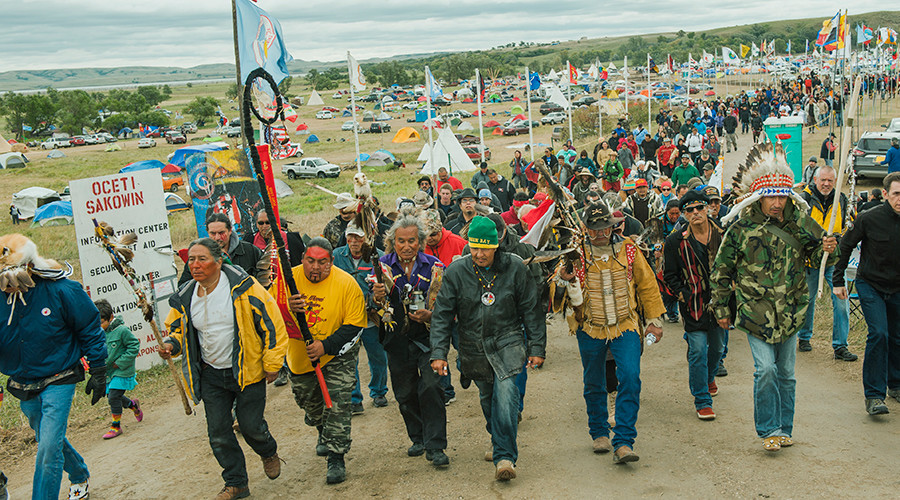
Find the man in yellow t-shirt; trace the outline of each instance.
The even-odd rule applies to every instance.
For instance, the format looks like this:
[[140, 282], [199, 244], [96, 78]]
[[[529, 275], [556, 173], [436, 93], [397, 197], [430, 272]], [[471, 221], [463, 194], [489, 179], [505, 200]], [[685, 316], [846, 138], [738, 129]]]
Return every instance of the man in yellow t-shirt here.
[[[317, 237], [309, 242], [303, 256], [301, 265], [293, 268], [293, 275], [299, 293], [288, 298], [292, 312], [304, 314], [314, 340], [308, 347], [299, 336], [291, 336], [288, 343], [287, 358], [292, 389], [296, 402], [306, 412], [305, 423], [317, 428], [319, 435], [316, 449], [318, 456], [327, 456], [327, 483], [332, 484], [343, 482], [345, 478], [344, 454], [350, 449], [351, 411], [351, 393], [355, 385], [355, 372], [359, 348], [358, 341], [367, 321], [363, 294], [355, 279], [343, 270], [333, 267], [332, 245], [325, 238]], [[331, 409], [327, 410], [310, 360], [318, 360], [333, 404]]]

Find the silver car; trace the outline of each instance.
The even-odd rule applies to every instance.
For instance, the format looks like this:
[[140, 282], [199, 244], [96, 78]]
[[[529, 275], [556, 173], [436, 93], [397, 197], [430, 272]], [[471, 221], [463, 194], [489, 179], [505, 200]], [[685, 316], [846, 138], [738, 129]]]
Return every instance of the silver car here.
[[882, 178], [887, 175], [887, 166], [877, 164], [885, 159], [886, 154], [891, 145], [892, 138], [900, 138], [900, 132], [895, 133], [889, 132], [867, 132], [862, 135], [854, 148], [852, 149], [850, 157], [852, 166], [855, 170], [858, 176], [864, 176]]

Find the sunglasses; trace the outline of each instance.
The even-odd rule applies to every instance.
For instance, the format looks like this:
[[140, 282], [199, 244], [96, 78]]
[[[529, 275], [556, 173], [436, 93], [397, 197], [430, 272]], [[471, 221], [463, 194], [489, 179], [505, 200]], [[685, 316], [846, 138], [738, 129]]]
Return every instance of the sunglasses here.
[[661, 190], [665, 192], [668, 192], [672, 190], [669, 188], [662, 188]]
[[270, 225], [270, 222], [268, 221], [257, 221], [257, 224], [258, 226], [263, 225]]
[[704, 210], [706, 206], [705, 204], [700, 204], [702, 205], [697, 205], [689, 207], [686, 207], [684, 210], [685, 213], [691, 213], [695, 211], [700, 211]]

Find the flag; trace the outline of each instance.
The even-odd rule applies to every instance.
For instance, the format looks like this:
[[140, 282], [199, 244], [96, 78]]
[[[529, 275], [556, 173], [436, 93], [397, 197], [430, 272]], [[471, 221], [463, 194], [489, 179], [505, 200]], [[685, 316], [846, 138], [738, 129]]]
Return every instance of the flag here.
[[770, 41], [769, 42], [766, 47], [766, 55], [770, 56], [774, 54], [775, 50], [775, 39], [774, 39]]
[[740, 47], [741, 54], [740, 55], [741, 58], [746, 58], [747, 54], [750, 52], [751, 48], [748, 46], [741, 44]]
[[766, 42], [764, 39], [760, 44], [759, 46], [759, 50], [762, 55], [765, 55], [767, 50], [766, 43]]
[[355, 92], [360, 92], [366, 89], [366, 80], [359, 64], [353, 56], [348, 51], [347, 55], [348, 59], [350, 85]]
[[536, 248], [538, 247], [541, 237], [550, 224], [555, 214], [555, 202], [549, 198], [544, 200], [541, 204], [526, 215], [523, 219], [531, 228], [520, 240], [523, 243], [529, 244]]
[[789, 40], [787, 41], [786, 52], [787, 54], [791, 54], [791, 41]]
[[805, 44], [805, 53], [808, 53], [809, 49], [809, 41], [810, 40], [806, 39]]
[[873, 29], [864, 25], [860, 25], [858, 24], [856, 28], [857, 32], [857, 44], [862, 44], [866, 45], [872, 41], [875, 37]]
[[652, 57], [649, 57], [648, 61], [648, 65], [649, 71], [659, 74], [659, 69], [655, 63]]
[[426, 66], [425, 70], [426, 74], [426, 91], [431, 97], [433, 99], [444, 96], [442, 90], [439, 84], [435, 80], [429, 68]]
[[738, 56], [734, 51], [727, 47], [722, 47], [723, 60], [726, 65], [734, 64], [738, 64], [740, 62]]
[[701, 62], [704, 66], [713, 64], [714, 62], [714, 55], [707, 53], [704, 49], [702, 57]]
[[756, 45], [758, 44], [752, 43], [751, 44], [751, 56], [754, 57], [759, 57], [760, 53], [760, 47]]
[[[816, 39], [815, 45], [821, 47], [825, 47], [827, 44], [836, 42], [838, 29], [841, 19], [841, 13], [840, 11], [831, 18], [824, 21]], [[833, 48], [825, 50], [834, 50]]]
[[577, 84], [578, 72], [577, 68], [569, 63], [567, 61], [567, 63], [569, 70], [569, 82], [572, 84]]
[[483, 75], [479, 70], [478, 75], [478, 83], [480, 90], [480, 94], [481, 102], [484, 102], [485, 100], [486, 89], [484, 81]]
[[247, 76], [256, 68], [263, 68], [271, 75], [276, 83], [280, 83], [285, 77], [289, 76], [287, 64], [294, 59], [288, 52], [283, 39], [281, 26], [279, 22], [249, 0], [235, 0], [237, 20], [238, 44], [242, 83], [246, 81]]
[[599, 74], [598, 79], [599, 80], [607, 80], [608, 78], [608, 69], [610, 68], [603, 68], [598, 59], [597, 66]]
[[541, 84], [541, 80], [538, 72], [532, 72], [529, 77], [529, 90], [534, 91], [540, 88]]
[[894, 45], [897, 44], [897, 32], [892, 29], [888, 28], [879, 28], [878, 35], [877, 44], [880, 48], [881, 45], [888, 44]]
[[667, 66], [670, 72], [674, 74], [674, 60], [672, 56], [671, 55], [667, 55]]
[[842, 14], [840, 17], [838, 27], [837, 42], [836, 49], [844, 49], [847, 36], [847, 25], [846, 14]]

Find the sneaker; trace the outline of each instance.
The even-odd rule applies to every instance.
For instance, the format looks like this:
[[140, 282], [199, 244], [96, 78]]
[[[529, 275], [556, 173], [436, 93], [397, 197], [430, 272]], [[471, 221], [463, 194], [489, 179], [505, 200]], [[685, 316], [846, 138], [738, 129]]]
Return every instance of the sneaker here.
[[105, 440], [114, 438], [122, 434], [122, 432], [121, 427], [111, 426], [107, 432], [103, 435], [103, 439], [105, 439]]
[[407, 452], [408, 456], [413, 457], [421, 456], [425, 451], [424, 444], [420, 443], [415, 443], [408, 448]]
[[84, 482], [70, 485], [68, 500], [84, 500], [89, 498], [88, 483], [87, 481]]
[[668, 322], [673, 324], [678, 322], [679, 321], [677, 316], [667, 316], [667, 320]]
[[714, 381], [710, 383], [709, 382], [708, 387], [709, 393], [712, 398], [718, 394], [718, 389], [716, 384]]
[[607, 436], [602, 436], [593, 440], [592, 446], [593, 452], [598, 454], [605, 453], [612, 451], [612, 446], [610, 440]]
[[389, 404], [385, 396], [378, 396], [373, 399], [373, 406], [381, 408], [381, 407], [385, 407]]
[[351, 404], [351, 409], [352, 415], [359, 415], [364, 413], [364, 407], [362, 403], [361, 402], [359, 403], [355, 403]]
[[717, 371], [716, 376], [719, 377], [724, 377], [728, 375], [728, 372], [724, 365], [724, 362], [720, 360]]
[[447, 397], [445, 395], [444, 402], [445, 406], [449, 406], [452, 403], [456, 401], [456, 398], [454, 394], [453, 396]]
[[628, 446], [622, 446], [615, 450], [613, 455], [614, 463], [619, 464], [624, 463], [635, 462], [639, 460], [639, 456]]
[[834, 350], [834, 359], [841, 360], [849, 362], [856, 361], [859, 356], [851, 352], [845, 347], [841, 347]]
[[286, 368], [282, 367], [279, 371], [277, 376], [273, 383], [274, 386], [279, 387], [287, 385], [288, 381], [288, 372]]
[[711, 407], [704, 407], [697, 410], [698, 418], [702, 420], [712, 420], [716, 418], [716, 414], [714, 412]]
[[327, 462], [327, 469], [326, 480], [327, 484], [335, 484], [343, 482], [346, 477], [346, 473], [344, 459], [344, 455], [335, 453], [329, 452]]
[[215, 498], [215, 500], [230, 500], [244, 498], [248, 497], [250, 495], [250, 491], [248, 486], [241, 487], [229, 486], [225, 486], [219, 493]]
[[273, 480], [280, 476], [281, 470], [281, 460], [277, 453], [271, 456], [266, 458], [262, 458], [262, 461], [265, 473], [268, 478]]
[[499, 481], [507, 481], [516, 478], [515, 465], [511, 461], [507, 460], [501, 460], [496, 464], [495, 479]]
[[143, 418], [143, 412], [141, 408], [139, 399], [136, 398], [132, 400], [132, 410], [134, 414], [135, 418], [137, 422], [141, 422]]
[[807, 340], [800, 339], [798, 342], [798, 350], [802, 352], [808, 352], [812, 350], [811, 343]]
[[436, 466], [444, 466], [449, 465], [449, 457], [445, 454], [443, 450], [426, 450], [426, 460], [430, 461]]
[[883, 399], [866, 399], [866, 410], [869, 415], [877, 415], [888, 414], [889, 410], [885, 403]]
[[887, 392], [887, 396], [896, 399], [899, 403], [900, 401], [900, 389], [888, 389]]
[[324, 441], [322, 436], [323, 432], [323, 427], [317, 427], [318, 432], [318, 436], [315, 450], [317, 456], [324, 457], [328, 455], [328, 450], [327, 446]]

